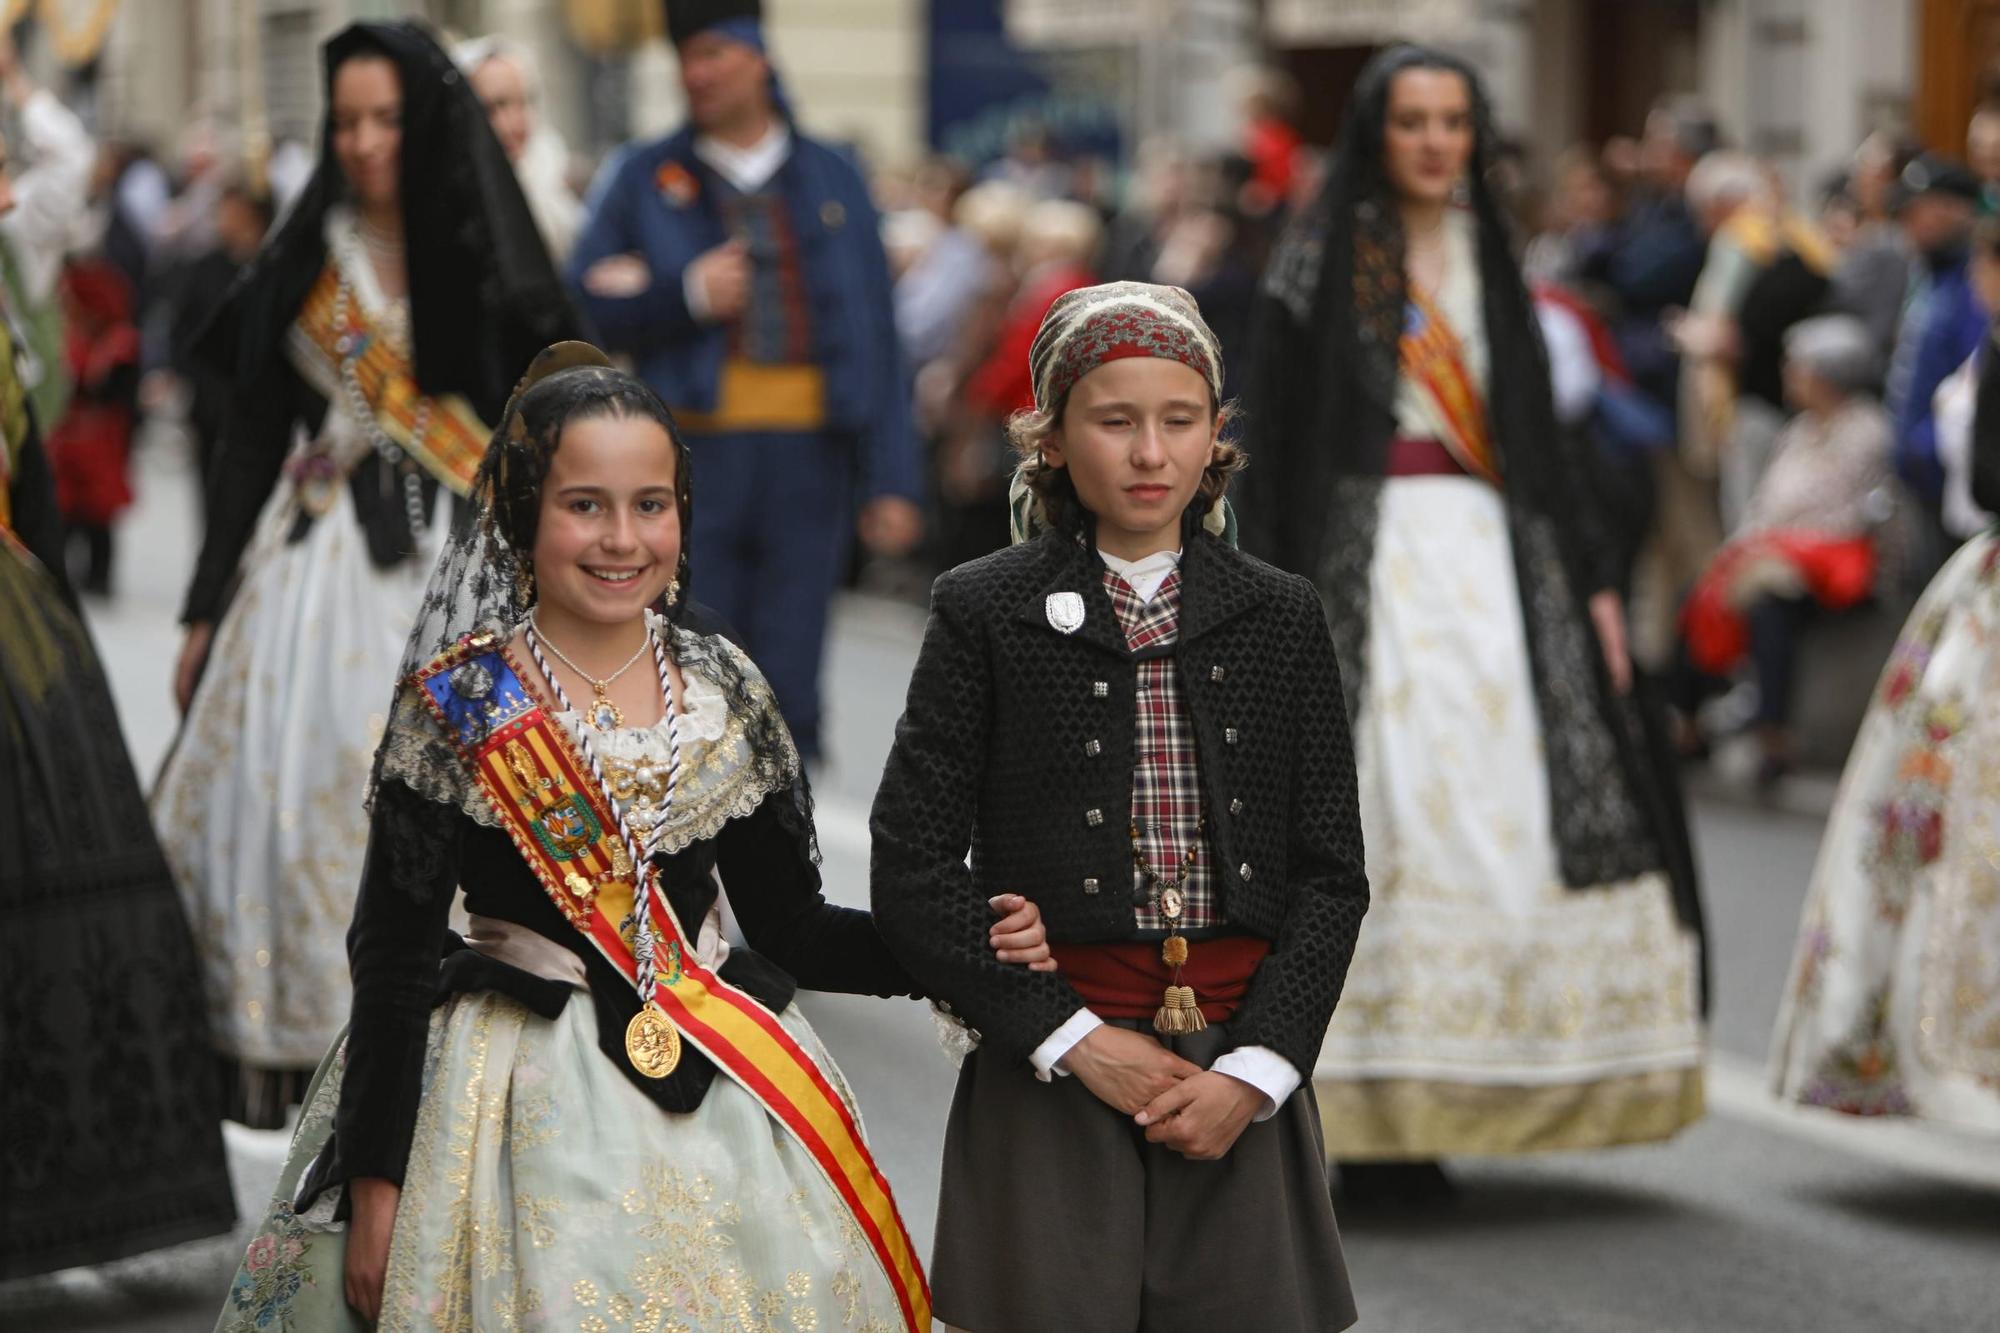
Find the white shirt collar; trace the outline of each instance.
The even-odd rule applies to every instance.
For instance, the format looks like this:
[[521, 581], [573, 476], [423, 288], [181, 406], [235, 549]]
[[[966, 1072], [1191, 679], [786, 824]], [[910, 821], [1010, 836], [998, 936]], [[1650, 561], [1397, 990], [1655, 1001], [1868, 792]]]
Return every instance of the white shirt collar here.
[[1121, 577], [1140, 599], [1143, 604], [1149, 605], [1155, 598], [1168, 575], [1178, 567], [1183, 553], [1178, 549], [1155, 552], [1136, 561], [1129, 561], [1101, 550], [1097, 553], [1108, 568]]
[[693, 146], [695, 154], [734, 188], [745, 193], [757, 191], [769, 182], [783, 164], [792, 147], [792, 137], [788, 126], [782, 119], [774, 117], [770, 128], [760, 140], [746, 147], [738, 147], [707, 135], [698, 135]]

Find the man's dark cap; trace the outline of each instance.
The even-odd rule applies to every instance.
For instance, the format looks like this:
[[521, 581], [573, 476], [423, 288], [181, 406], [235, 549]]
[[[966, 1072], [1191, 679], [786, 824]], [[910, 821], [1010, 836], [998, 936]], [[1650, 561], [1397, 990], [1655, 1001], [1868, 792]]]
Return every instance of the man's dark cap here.
[[743, 19], [759, 21], [763, 18], [761, 0], [664, 0], [667, 30], [670, 42], [677, 46], [704, 31], [726, 22]]
[[1956, 159], [1940, 154], [1927, 152], [1916, 155], [1906, 166], [1897, 180], [1897, 202], [1898, 208], [1925, 194], [1940, 194], [1955, 197], [1976, 205], [1981, 201], [1981, 183], [1970, 169]]

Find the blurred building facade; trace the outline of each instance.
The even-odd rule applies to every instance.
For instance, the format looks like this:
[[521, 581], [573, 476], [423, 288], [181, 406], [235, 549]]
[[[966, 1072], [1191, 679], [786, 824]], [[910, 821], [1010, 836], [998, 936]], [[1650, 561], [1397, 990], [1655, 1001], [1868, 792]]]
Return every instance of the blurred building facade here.
[[[181, 127], [212, 121], [229, 151], [256, 151], [261, 140], [311, 142], [320, 123], [318, 47], [332, 32], [353, 19], [417, 16], [455, 37], [506, 33], [537, 52], [545, 112], [577, 150], [591, 157], [624, 137], [664, 132], [679, 120], [682, 108], [670, 53], [658, 35], [660, 0], [142, 0], [121, 4], [108, 39], [96, 100], [101, 125], [170, 151]], [[875, 157], [916, 157], [924, 144], [923, 0], [772, 0], [767, 28], [775, 57], [810, 130], [857, 145]]]
[[[1050, 61], [1053, 80], [1118, 109], [1128, 146], [1162, 130], [1193, 144], [1223, 144], [1233, 132], [1232, 72], [1258, 60], [1287, 68], [1301, 83], [1307, 140], [1330, 143], [1353, 76], [1373, 51], [1401, 36], [1432, 42], [1469, 56], [1488, 77], [1503, 130], [1538, 154], [1641, 129], [1646, 108], [1665, 93], [1698, 93], [1735, 141], [1773, 161], [1798, 190], [1839, 164], [1871, 128], [1913, 126], [1936, 147], [1961, 150], [1964, 121], [2000, 48], [2000, 0], [1089, 0], [767, 0], [772, 45], [809, 129], [859, 146], [875, 163], [909, 163], [935, 143], [930, 65], [936, 34], [969, 5], [999, 10], [1010, 42]], [[262, 137], [310, 140], [318, 120], [317, 44], [348, 19], [418, 13], [459, 34], [508, 32], [539, 52], [548, 115], [585, 157], [628, 135], [663, 131], [681, 112], [670, 54], [656, 36], [660, 0], [129, 0], [117, 6], [94, 91], [99, 123], [168, 150], [185, 126], [214, 123], [225, 148], [259, 149]], [[87, 11], [97, 0], [51, 0]]]
[[[1771, 161], [1793, 182], [1807, 182], [1840, 164], [1872, 128], [1913, 123], [1912, 91], [1919, 85], [1918, 28], [1939, 0], [1105, 0], [1085, 6], [1062, 0], [1009, 0], [1009, 32], [1025, 42], [1053, 49], [1119, 45], [1137, 51], [1127, 97], [1139, 132], [1166, 131], [1198, 143], [1232, 120], [1220, 96], [1229, 66], [1262, 57], [1289, 69], [1302, 87], [1307, 140], [1332, 143], [1347, 91], [1370, 54], [1398, 38], [1429, 42], [1465, 56], [1485, 75], [1503, 132], [1538, 152], [1641, 130], [1647, 109], [1665, 94], [1695, 93], [1715, 112], [1730, 138]], [[2000, 11], [2000, 0], [1948, 0], [1966, 8]], [[1951, 44], [1941, 42], [1928, 58], [1941, 58]]]

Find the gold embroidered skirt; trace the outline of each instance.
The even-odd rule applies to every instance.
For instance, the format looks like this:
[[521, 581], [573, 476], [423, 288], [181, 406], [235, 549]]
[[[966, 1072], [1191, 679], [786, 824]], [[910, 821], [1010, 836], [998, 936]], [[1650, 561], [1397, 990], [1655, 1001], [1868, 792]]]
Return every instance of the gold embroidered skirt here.
[[1667, 1137], [1700, 1115], [1703, 1101], [1695, 939], [1678, 923], [1663, 874], [1578, 890], [1562, 882], [1554, 842], [1545, 760], [1506, 518], [1498, 492], [1470, 478], [1393, 479], [1384, 487], [1372, 574], [1367, 697], [1355, 733], [1371, 903], [1315, 1075], [1328, 1153], [1338, 1160], [1393, 1159], [1593, 1147]]
[[[379, 1330], [576, 1329], [588, 1333], [685, 1333], [782, 1329], [891, 1333], [901, 1327], [896, 1298], [859, 1230], [811, 1159], [742, 1087], [720, 1076], [695, 1112], [669, 1115], [652, 1103], [600, 1052], [592, 1003], [579, 992], [554, 1022], [492, 993], [469, 993], [441, 1008], [433, 1020], [423, 1099], [396, 1219]], [[288, 1203], [297, 1181], [330, 1133], [344, 1059], [337, 1047], [317, 1076], [269, 1213], [231, 1287], [217, 1330], [364, 1330], [342, 1296], [345, 1225], [331, 1221], [331, 1191], [302, 1217]], [[829, 1072], [835, 1067], [795, 1007], [780, 1019]]]
[[246, 1070], [242, 1101], [231, 1113], [274, 1126], [283, 1124], [284, 1106], [261, 1094], [254, 1071], [313, 1070], [340, 1028], [344, 1007], [326, 999], [348, 993], [345, 933], [352, 917], [369, 827], [363, 801], [397, 670], [434, 558], [449, 525], [448, 495], [440, 495], [426, 556], [381, 569], [373, 563], [347, 486], [336, 487], [326, 509], [297, 542], [289, 539], [303, 500], [288, 482], [268, 504], [244, 566], [243, 585], [217, 628], [206, 671], [153, 797], [152, 814], [198, 944], [214, 1048]]

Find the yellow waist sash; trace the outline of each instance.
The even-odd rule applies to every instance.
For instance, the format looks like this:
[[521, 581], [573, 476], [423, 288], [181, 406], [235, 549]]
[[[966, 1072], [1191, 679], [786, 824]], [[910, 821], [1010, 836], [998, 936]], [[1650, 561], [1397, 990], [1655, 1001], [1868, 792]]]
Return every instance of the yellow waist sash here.
[[824, 374], [818, 366], [806, 364], [765, 364], [732, 357], [723, 364], [715, 409], [709, 413], [675, 407], [674, 420], [685, 431], [700, 434], [765, 431], [808, 432], [821, 430], [826, 422]]

